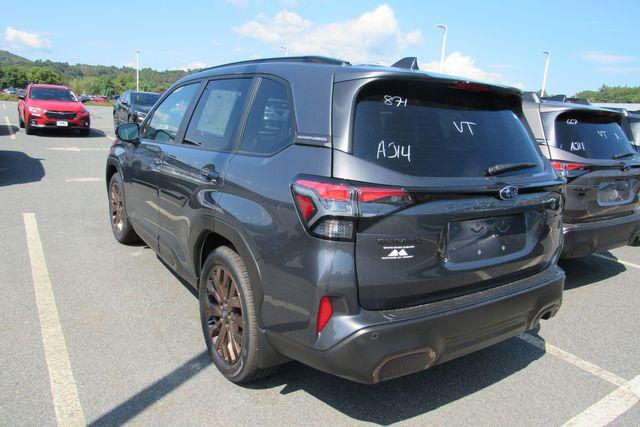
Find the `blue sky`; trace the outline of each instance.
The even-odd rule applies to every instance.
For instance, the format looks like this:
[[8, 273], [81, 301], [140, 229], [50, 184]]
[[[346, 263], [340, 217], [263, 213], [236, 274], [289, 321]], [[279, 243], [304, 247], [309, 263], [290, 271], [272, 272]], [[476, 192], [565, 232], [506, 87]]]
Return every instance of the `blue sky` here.
[[4, 2], [0, 19], [0, 48], [29, 58], [111, 65], [134, 65], [136, 48], [141, 50], [141, 65], [159, 69], [190, 68], [258, 57], [281, 56], [285, 45], [291, 54], [322, 54], [342, 57], [354, 63], [391, 63], [403, 56], [417, 56], [422, 68], [438, 70], [442, 32], [434, 25], [445, 24], [449, 27], [444, 72], [535, 89], [540, 88], [544, 63], [543, 50], [550, 50], [552, 55], [547, 88], [549, 92], [571, 94], [583, 89], [595, 89], [603, 84], [640, 86], [640, 50], [636, 43], [640, 1], [599, 2], [593, 1], [425, 1], [247, 0], [190, 1], [182, 3], [138, 0], [73, 3], [62, 2], [53, 8], [50, 2], [31, 0], [28, 12], [20, 1]]

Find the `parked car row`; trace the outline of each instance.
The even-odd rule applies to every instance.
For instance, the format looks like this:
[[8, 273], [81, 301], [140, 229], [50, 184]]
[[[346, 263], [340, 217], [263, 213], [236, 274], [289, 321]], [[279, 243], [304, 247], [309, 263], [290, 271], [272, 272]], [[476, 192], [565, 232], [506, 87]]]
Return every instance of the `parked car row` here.
[[165, 92], [146, 115], [134, 120], [134, 93], [120, 98], [114, 117], [117, 137], [107, 157], [106, 174], [111, 225], [115, 239], [124, 244], [142, 239], [175, 272], [198, 290], [204, 340], [216, 367], [230, 380], [241, 384], [271, 373], [281, 364], [292, 358], [327, 372], [364, 383], [373, 383], [420, 371], [525, 332], [555, 315], [561, 305], [565, 274], [557, 265], [559, 256], [576, 257], [622, 245], [640, 243], [640, 160], [622, 127], [623, 113], [582, 104], [545, 100], [517, 89], [420, 72], [413, 58], [388, 66], [353, 66], [345, 61], [319, 57], [291, 57], [227, 64], [186, 76]]
[[149, 111], [161, 96], [159, 93], [127, 90], [117, 100], [114, 106], [113, 113], [114, 129], [120, 124], [129, 122], [142, 123]]

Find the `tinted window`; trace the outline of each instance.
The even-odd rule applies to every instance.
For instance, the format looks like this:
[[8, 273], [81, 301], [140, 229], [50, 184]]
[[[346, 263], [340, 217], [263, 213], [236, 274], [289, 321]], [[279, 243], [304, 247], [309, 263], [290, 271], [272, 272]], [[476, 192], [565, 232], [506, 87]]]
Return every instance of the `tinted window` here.
[[174, 142], [179, 127], [188, 107], [198, 88], [199, 84], [195, 83], [180, 87], [166, 97], [154, 112], [153, 116], [146, 127], [143, 132], [143, 138], [161, 142]]
[[632, 148], [624, 132], [618, 122], [619, 118], [615, 115], [611, 115], [577, 112], [570, 112], [559, 115], [556, 121], [556, 136], [555, 147], [582, 157], [596, 159], [611, 159], [627, 153], [635, 152]]
[[229, 151], [233, 149], [234, 139], [253, 80], [247, 79], [230, 79], [218, 80], [209, 82], [198, 103], [184, 138], [190, 143], [218, 151]]
[[635, 144], [640, 144], [640, 120], [636, 120], [632, 119], [630, 121], [630, 125], [632, 136], [633, 134], [633, 140], [637, 143]]
[[132, 97], [132, 104], [139, 106], [153, 106], [157, 101], [160, 97], [160, 94], [150, 93], [136, 92], [131, 93]]
[[292, 136], [292, 120], [291, 107], [287, 90], [285, 86], [275, 81], [267, 79], [262, 79], [248, 119], [240, 149], [244, 152], [264, 155], [273, 154], [289, 144]]
[[536, 167], [500, 174], [505, 175], [528, 174], [542, 171], [543, 166], [535, 144], [516, 112], [521, 99], [515, 96], [489, 92], [487, 87], [479, 86], [474, 90], [467, 90], [441, 84], [406, 82], [379, 82], [367, 87], [361, 92], [356, 105], [353, 140], [355, 156], [395, 171], [410, 175], [430, 177], [475, 177], [484, 175], [489, 167], [499, 164], [518, 163], [534, 163]]
[[30, 91], [30, 98], [34, 100], [46, 100], [61, 101], [76, 102], [77, 99], [73, 93], [69, 89], [57, 88], [32, 88]]

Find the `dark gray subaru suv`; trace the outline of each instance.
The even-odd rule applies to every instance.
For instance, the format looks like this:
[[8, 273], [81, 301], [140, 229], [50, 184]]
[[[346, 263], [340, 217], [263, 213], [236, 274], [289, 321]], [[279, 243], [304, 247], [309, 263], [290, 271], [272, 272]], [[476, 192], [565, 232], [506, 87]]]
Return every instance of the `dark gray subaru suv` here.
[[622, 112], [575, 103], [541, 99], [534, 93], [527, 93], [524, 98], [523, 109], [526, 118], [543, 152], [552, 162], [553, 167], [567, 179], [565, 210], [563, 214], [564, 226], [564, 244], [562, 252], [562, 258], [579, 257], [625, 245], [640, 245], [640, 157], [629, 140], [622, 126], [624, 117]]
[[565, 273], [556, 266], [562, 238], [561, 216], [563, 183], [540, 152], [522, 118], [521, 92], [511, 88], [486, 85], [399, 67], [353, 66], [343, 61], [314, 56], [251, 61], [212, 68], [183, 78], [164, 94], [142, 124], [122, 124], [109, 154], [106, 173], [112, 229], [117, 240], [126, 244], [140, 237], [179, 275], [198, 289], [204, 339], [216, 366], [231, 382], [247, 382], [271, 372], [280, 364], [292, 358], [327, 372], [367, 384], [417, 372], [524, 332], [556, 313], [561, 303]]

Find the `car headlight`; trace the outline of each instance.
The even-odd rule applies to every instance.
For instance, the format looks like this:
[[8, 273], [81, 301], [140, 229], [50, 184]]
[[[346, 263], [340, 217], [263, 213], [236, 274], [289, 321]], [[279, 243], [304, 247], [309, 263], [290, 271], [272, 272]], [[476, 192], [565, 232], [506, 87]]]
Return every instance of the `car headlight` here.
[[86, 108], [83, 108], [80, 112], [80, 114], [88, 114], [89, 112], [90, 111]]
[[28, 108], [31, 113], [41, 113], [42, 111], [42, 109], [37, 107], [29, 106]]

